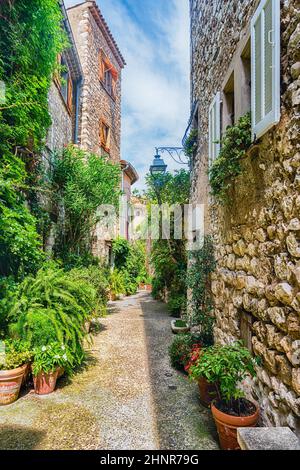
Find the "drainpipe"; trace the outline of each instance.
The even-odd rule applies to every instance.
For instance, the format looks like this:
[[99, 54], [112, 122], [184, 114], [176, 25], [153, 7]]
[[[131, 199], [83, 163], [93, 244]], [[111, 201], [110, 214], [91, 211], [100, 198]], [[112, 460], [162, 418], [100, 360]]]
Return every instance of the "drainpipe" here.
[[76, 95], [75, 114], [75, 123], [74, 136], [74, 140], [75, 144], [79, 144], [78, 139], [79, 121], [80, 105], [80, 101], [82, 89], [82, 85], [83, 81], [81, 77], [77, 82], [76, 91]]

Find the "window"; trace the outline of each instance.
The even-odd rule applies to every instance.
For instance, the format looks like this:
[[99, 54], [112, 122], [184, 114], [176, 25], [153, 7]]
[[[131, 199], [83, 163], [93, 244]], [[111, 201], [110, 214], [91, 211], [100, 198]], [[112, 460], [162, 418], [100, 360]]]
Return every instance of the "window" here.
[[259, 138], [268, 131], [271, 127], [279, 122], [280, 118], [280, 0], [262, 0], [251, 22], [251, 49], [252, 89], [251, 93], [252, 97], [252, 127], [253, 139]]
[[117, 84], [118, 78], [118, 72], [112, 64], [109, 59], [105, 54], [103, 50], [101, 50], [99, 56], [99, 77], [102, 84], [107, 92], [111, 95], [113, 99], [116, 99]]
[[220, 92], [218, 92], [213, 101], [210, 107], [209, 112], [209, 164], [211, 165], [218, 156], [220, 151], [221, 126], [221, 105]]
[[54, 81], [59, 89], [66, 105], [71, 114], [73, 110], [73, 82], [70, 71], [66, 62], [62, 56], [58, 54], [57, 59], [58, 65], [60, 69], [54, 76]]
[[109, 152], [110, 148], [110, 128], [107, 124], [103, 119], [101, 119], [100, 124], [100, 144], [103, 149], [107, 152]]

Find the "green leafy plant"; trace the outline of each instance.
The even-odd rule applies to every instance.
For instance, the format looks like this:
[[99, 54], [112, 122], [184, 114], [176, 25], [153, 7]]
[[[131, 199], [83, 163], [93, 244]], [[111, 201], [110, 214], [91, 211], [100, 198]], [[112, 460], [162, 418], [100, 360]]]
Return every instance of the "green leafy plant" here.
[[34, 356], [32, 367], [32, 371], [34, 376], [36, 376], [40, 373], [44, 373], [46, 374], [54, 371], [61, 367], [68, 371], [72, 369], [73, 363], [72, 356], [68, 349], [65, 345], [55, 342], [46, 345], [35, 348], [33, 352]]
[[54, 265], [50, 265], [40, 270], [35, 277], [29, 276], [20, 284], [11, 301], [9, 314], [10, 326], [9, 330], [12, 336], [29, 342], [32, 347], [43, 346], [53, 342], [57, 342], [65, 344], [73, 355], [76, 363], [80, 363], [84, 357], [83, 342], [86, 335], [84, 324], [89, 318], [95, 307], [96, 291], [90, 283], [81, 279], [72, 279], [68, 274]]
[[179, 370], [184, 370], [184, 368], [189, 359], [190, 354], [194, 345], [199, 343], [200, 340], [198, 335], [195, 335], [191, 333], [178, 333], [175, 337], [168, 349], [170, 360], [172, 367], [173, 367]]
[[0, 80], [5, 83], [5, 102], [0, 105], [0, 275], [20, 278], [39, 269], [43, 260], [43, 255], [35, 217], [31, 214], [25, 202], [28, 191], [28, 169], [31, 173], [39, 160], [47, 130], [51, 122], [48, 110], [48, 93], [51, 85], [53, 73], [56, 67], [57, 55], [67, 46], [66, 38], [61, 25], [62, 14], [58, 3], [52, 0], [27, 0], [14, 1], [2, 0], [0, 7]]
[[109, 280], [110, 288], [112, 293], [117, 296], [121, 294], [124, 294], [126, 290], [124, 283], [124, 278], [121, 272], [116, 269], [115, 269], [111, 272]]
[[238, 408], [240, 398], [244, 397], [244, 393], [239, 386], [240, 382], [248, 376], [255, 376], [255, 365], [256, 363], [248, 349], [244, 348], [241, 342], [236, 342], [235, 344], [223, 346], [216, 345], [202, 350], [199, 359], [196, 364], [190, 368], [191, 377], [197, 380], [202, 376], [210, 383], [214, 383], [216, 387], [219, 402], [224, 404], [227, 410]]
[[8, 339], [2, 342], [4, 347], [3, 351], [0, 355], [0, 370], [11, 370], [22, 366], [32, 361], [33, 353], [28, 342], [21, 341]]
[[176, 320], [175, 325], [175, 327], [180, 328], [186, 328], [188, 326], [186, 321], [182, 320]]
[[95, 154], [84, 151], [70, 145], [61, 152], [55, 155], [51, 172], [49, 178], [51, 182], [50, 188], [52, 196], [53, 209], [58, 215], [63, 207], [64, 213], [64, 220], [59, 220], [57, 237], [54, 249], [56, 256], [68, 261], [71, 256], [85, 255], [91, 252], [93, 230], [100, 219], [97, 213], [99, 206], [108, 204], [117, 206], [119, 194], [120, 170], [119, 165], [114, 164], [105, 157], [100, 157]]
[[198, 147], [198, 129], [192, 129], [184, 144], [184, 152], [187, 157], [191, 159], [194, 155]]
[[226, 202], [228, 198], [228, 191], [231, 187], [235, 178], [242, 173], [242, 168], [241, 161], [252, 142], [251, 135], [251, 116], [249, 112], [245, 116], [241, 117], [236, 125], [228, 127], [221, 142], [221, 149], [219, 155], [212, 165], [209, 171], [209, 175], [210, 183], [213, 195], [222, 202]]
[[212, 240], [210, 236], [206, 236], [203, 241], [203, 245], [201, 249], [197, 251], [189, 252], [190, 259], [187, 278], [187, 285], [190, 290], [189, 307], [189, 314], [192, 325], [200, 327], [201, 334], [206, 337], [206, 342], [210, 342], [213, 343], [213, 326], [214, 322], [213, 311], [213, 301], [211, 291], [211, 275], [216, 267], [216, 261], [214, 255], [214, 250]]

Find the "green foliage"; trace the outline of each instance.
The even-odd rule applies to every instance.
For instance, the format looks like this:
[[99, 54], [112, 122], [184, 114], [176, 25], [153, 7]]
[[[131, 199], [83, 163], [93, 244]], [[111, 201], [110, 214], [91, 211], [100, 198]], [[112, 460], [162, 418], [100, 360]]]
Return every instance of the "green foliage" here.
[[192, 129], [184, 145], [184, 152], [187, 157], [191, 159], [193, 159], [192, 158], [198, 147], [198, 129]]
[[27, 0], [13, 1], [3, 0], [0, 5], [0, 79], [6, 83], [6, 102], [0, 106], [0, 275], [22, 276], [39, 268], [42, 258], [41, 246], [36, 227], [36, 221], [25, 205], [25, 194], [27, 190], [26, 174], [26, 166], [32, 166], [42, 146], [50, 121], [48, 110], [48, 94], [56, 61], [57, 54], [65, 47], [66, 41], [61, 26], [61, 14], [58, 2], [51, 0]]
[[[164, 299], [165, 293], [168, 292], [169, 304], [169, 309], [172, 315], [178, 316], [186, 311], [186, 273], [187, 267], [186, 242], [185, 238], [178, 240], [174, 238], [174, 214], [171, 212], [171, 229], [170, 238], [166, 240], [161, 238], [152, 243], [151, 258], [151, 264], [154, 270], [153, 283], [153, 289], [152, 293], [155, 298]], [[147, 198], [153, 203], [159, 203], [173, 205], [180, 205], [183, 211], [183, 206], [189, 202], [190, 190], [190, 173], [185, 170], [181, 170], [174, 173], [176, 174], [167, 173], [154, 178], [150, 176], [147, 177]]]
[[191, 376], [195, 379], [202, 377], [206, 378], [208, 382], [215, 384], [218, 392], [218, 398], [229, 403], [244, 396], [243, 392], [239, 387], [239, 383], [249, 375], [255, 376], [255, 365], [256, 363], [248, 349], [244, 348], [240, 341], [232, 345], [220, 346], [212, 346], [201, 351], [200, 357], [196, 364], [190, 368]]
[[221, 201], [226, 202], [228, 198], [228, 191], [232, 186], [234, 178], [241, 174], [242, 170], [241, 160], [245, 155], [251, 144], [251, 116], [249, 112], [245, 116], [241, 117], [236, 125], [228, 127], [221, 142], [221, 149], [218, 158], [213, 163], [209, 172], [210, 183], [212, 190], [212, 194]]
[[54, 342], [44, 346], [40, 346], [35, 348], [33, 352], [34, 356], [34, 361], [32, 365], [32, 371], [34, 376], [36, 376], [40, 373], [44, 373], [46, 374], [54, 371], [61, 367], [69, 371], [74, 367], [72, 356], [69, 351], [67, 347], [62, 344]]
[[173, 367], [179, 370], [183, 370], [185, 366], [189, 359], [190, 354], [194, 345], [199, 343], [199, 336], [191, 333], [178, 333], [175, 337], [169, 348], [169, 355], [172, 367]]
[[109, 280], [110, 288], [112, 293], [117, 296], [121, 294], [124, 294], [126, 290], [124, 282], [124, 277], [122, 273], [116, 269], [115, 269], [111, 272]]
[[119, 194], [120, 167], [112, 163], [105, 157], [100, 157], [95, 154], [86, 152], [71, 146], [56, 155], [54, 159], [51, 177], [52, 184], [53, 204], [56, 208], [57, 214], [63, 207], [64, 213], [64, 219], [61, 224], [55, 248], [56, 255], [67, 260], [71, 255], [78, 254], [84, 255], [90, 252], [92, 231], [98, 221], [97, 210], [101, 205], [112, 205], [117, 206]]
[[208, 236], [203, 239], [203, 246], [200, 250], [191, 252], [189, 253], [190, 259], [187, 280], [187, 286], [190, 290], [189, 309], [191, 313], [191, 321], [193, 325], [199, 325], [201, 332], [207, 339], [209, 341], [213, 342], [213, 330], [214, 318], [212, 314], [213, 312], [213, 303], [210, 285], [211, 275], [216, 267], [213, 245], [211, 238]]
[[30, 362], [33, 356], [33, 352], [31, 351], [30, 344], [27, 342], [16, 340], [10, 340], [6, 339], [3, 343], [5, 350], [0, 356], [0, 370], [11, 370], [20, 367], [25, 364]]
[[79, 281], [92, 285], [95, 290], [96, 294], [95, 299], [95, 305], [91, 316], [94, 318], [98, 316], [104, 316], [107, 310], [107, 306], [109, 291], [109, 273], [108, 269], [104, 267], [96, 266], [91, 265], [91, 266], [84, 268], [76, 268], [72, 270], [68, 274], [70, 280]]
[[10, 333], [13, 337], [28, 341], [32, 347], [45, 346], [52, 342], [57, 342], [65, 344], [73, 355], [76, 363], [80, 363], [83, 358], [83, 341], [86, 335], [84, 324], [90, 317], [95, 307], [96, 291], [90, 283], [81, 279], [72, 279], [69, 274], [53, 265], [40, 270], [35, 277], [29, 276], [19, 285], [14, 296], [11, 301], [9, 313], [10, 327]]
[[148, 276], [146, 268], [146, 251], [144, 242], [138, 241], [130, 243], [125, 239], [118, 237], [113, 243], [113, 250], [115, 269], [120, 277], [122, 278], [121, 283], [124, 289], [122, 292], [118, 292], [118, 294], [123, 293], [128, 295], [132, 295], [136, 293], [139, 283], [146, 281]]

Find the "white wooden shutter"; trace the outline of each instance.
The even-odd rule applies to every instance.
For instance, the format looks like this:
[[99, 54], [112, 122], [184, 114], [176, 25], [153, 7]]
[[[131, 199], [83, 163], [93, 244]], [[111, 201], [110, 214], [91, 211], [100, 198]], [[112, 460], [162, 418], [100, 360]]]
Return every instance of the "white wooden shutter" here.
[[209, 112], [209, 164], [210, 166], [218, 156], [220, 151], [221, 127], [221, 95], [219, 91], [215, 97], [210, 107]]
[[251, 51], [252, 95], [252, 136], [254, 140], [260, 137], [264, 134], [274, 125], [280, 121], [280, 0], [262, 0], [251, 22]]

